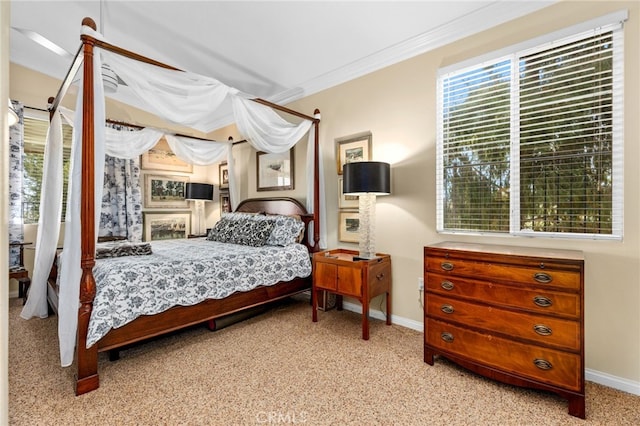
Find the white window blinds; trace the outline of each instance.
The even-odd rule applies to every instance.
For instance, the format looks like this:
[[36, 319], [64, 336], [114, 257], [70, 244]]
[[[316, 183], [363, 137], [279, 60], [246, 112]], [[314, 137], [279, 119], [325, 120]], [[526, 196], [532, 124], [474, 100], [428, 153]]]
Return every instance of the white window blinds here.
[[[49, 122], [42, 119], [24, 116], [24, 146], [23, 169], [23, 219], [24, 223], [37, 223], [39, 218], [39, 212], [44, 153], [46, 138]], [[72, 129], [69, 125], [63, 124], [64, 152], [64, 163], [63, 209], [61, 221], [64, 220], [66, 208], [66, 194], [71, 142]]]
[[601, 238], [622, 238], [622, 71], [623, 49], [621, 23], [567, 37], [439, 76], [438, 83], [437, 210], [438, 230], [446, 232], [500, 233]]

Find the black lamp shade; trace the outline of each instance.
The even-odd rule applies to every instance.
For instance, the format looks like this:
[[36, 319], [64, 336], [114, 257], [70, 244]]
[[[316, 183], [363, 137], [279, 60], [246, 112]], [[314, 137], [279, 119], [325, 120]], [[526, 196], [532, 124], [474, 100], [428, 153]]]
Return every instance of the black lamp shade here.
[[389, 163], [369, 161], [365, 162], [358, 162], [348, 163], [343, 166], [343, 192], [346, 194], [363, 194], [368, 193], [378, 195], [385, 195], [390, 194], [390, 167]]
[[185, 199], [194, 200], [206, 200], [211, 201], [213, 198], [213, 184], [195, 183], [187, 183], [186, 188]]

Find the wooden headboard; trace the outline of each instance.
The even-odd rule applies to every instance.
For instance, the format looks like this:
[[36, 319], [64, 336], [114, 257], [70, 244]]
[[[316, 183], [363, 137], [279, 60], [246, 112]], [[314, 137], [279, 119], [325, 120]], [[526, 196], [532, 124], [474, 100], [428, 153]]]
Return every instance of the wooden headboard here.
[[311, 252], [317, 251], [318, 248], [313, 249], [313, 242], [309, 243], [310, 229], [310, 224], [313, 223], [313, 214], [309, 213], [304, 205], [297, 200], [289, 197], [274, 197], [270, 198], [254, 198], [246, 199], [240, 202], [235, 211], [238, 212], [275, 214], [284, 215], [299, 215], [305, 224], [305, 237], [303, 242]]

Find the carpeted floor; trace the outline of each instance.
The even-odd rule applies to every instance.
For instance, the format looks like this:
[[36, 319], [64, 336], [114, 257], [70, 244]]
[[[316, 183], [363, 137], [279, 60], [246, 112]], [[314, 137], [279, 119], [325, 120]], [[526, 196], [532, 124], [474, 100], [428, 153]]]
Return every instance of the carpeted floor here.
[[382, 321], [372, 321], [370, 341], [362, 341], [359, 315], [345, 311], [319, 312], [319, 323], [311, 323], [311, 308], [305, 300], [291, 300], [263, 314], [215, 332], [199, 327], [125, 350], [118, 362], [109, 362], [105, 353], [99, 356], [100, 389], [79, 397], [73, 395], [73, 368], [60, 368], [58, 360], [55, 318], [25, 321], [19, 318], [21, 303], [16, 299], [10, 300], [9, 394], [9, 417], [11, 425], [253, 425], [257, 424], [356, 425], [640, 425], [640, 397], [591, 383], [587, 383], [587, 421], [568, 416], [566, 402], [552, 394], [508, 386], [474, 375], [441, 358], [431, 367], [423, 362], [422, 334], [399, 326], [385, 326]]

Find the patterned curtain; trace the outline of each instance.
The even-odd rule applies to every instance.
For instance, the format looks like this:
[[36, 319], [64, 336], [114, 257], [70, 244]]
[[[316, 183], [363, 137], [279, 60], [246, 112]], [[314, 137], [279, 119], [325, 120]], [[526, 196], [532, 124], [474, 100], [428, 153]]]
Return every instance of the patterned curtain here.
[[[12, 105], [18, 116], [19, 120], [16, 124], [10, 127], [9, 182], [9, 242], [23, 242], [24, 236], [22, 209], [23, 166], [24, 146], [24, 108], [22, 103], [17, 101], [11, 101]], [[9, 251], [9, 267], [13, 267], [19, 265], [19, 247], [11, 247]]]
[[[104, 185], [99, 236], [104, 237], [126, 237], [129, 241], [136, 242], [141, 241], [143, 225], [142, 216], [142, 202], [140, 182], [140, 162], [139, 157], [132, 159], [121, 159], [105, 155]], [[107, 123], [107, 126], [122, 131], [133, 131], [137, 129], [122, 125]]]

